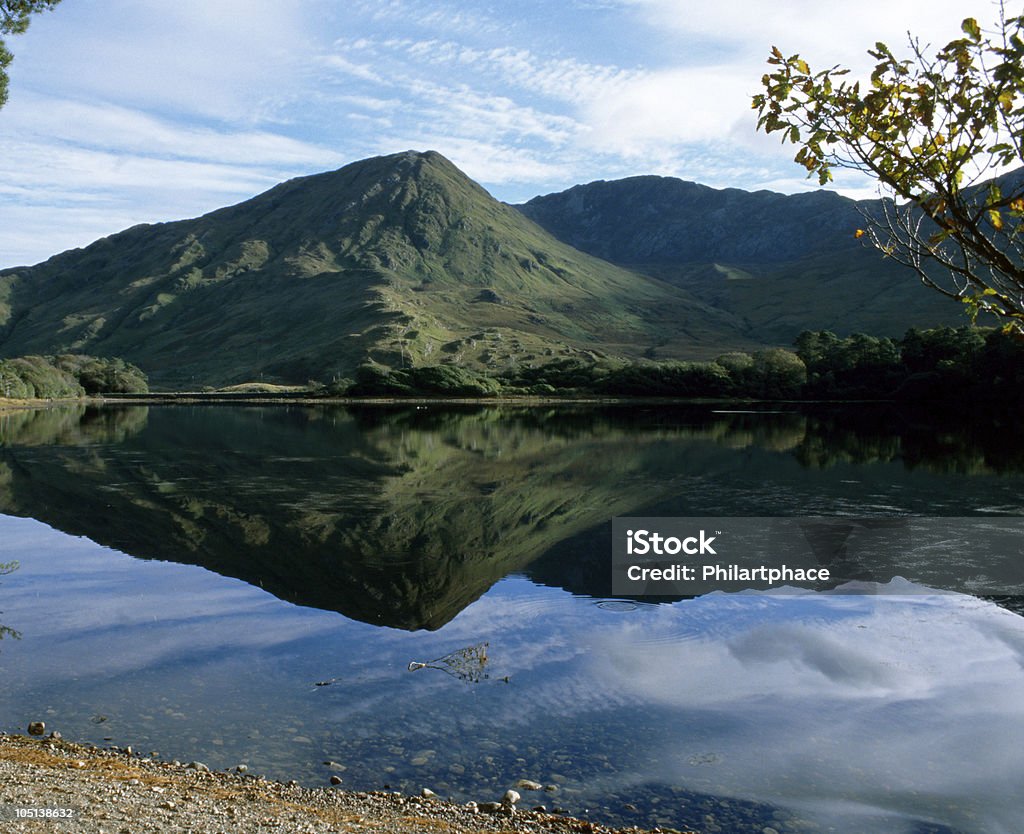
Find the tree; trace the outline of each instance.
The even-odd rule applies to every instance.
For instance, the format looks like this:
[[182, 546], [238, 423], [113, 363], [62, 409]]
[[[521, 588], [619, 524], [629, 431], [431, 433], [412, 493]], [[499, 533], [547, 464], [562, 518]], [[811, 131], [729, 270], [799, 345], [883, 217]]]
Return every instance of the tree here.
[[[25, 32], [29, 25], [30, 15], [54, 8], [61, 0], [0, 0], [0, 35], [19, 34]], [[6, 103], [9, 79], [6, 71], [13, 60], [13, 55], [9, 50], [1, 37], [0, 40], [0, 108]]]
[[807, 369], [803, 361], [791, 351], [781, 348], [769, 348], [752, 354], [752, 366], [749, 379], [752, 394], [766, 398], [785, 398], [798, 396], [801, 388], [807, 380]]
[[759, 111], [758, 128], [768, 133], [781, 132], [783, 141], [798, 146], [794, 159], [823, 185], [831, 180], [834, 167], [862, 171], [877, 181], [883, 201], [875, 211], [865, 211], [865, 228], [855, 232], [889, 256], [915, 270], [925, 285], [967, 304], [973, 319], [981, 310], [1001, 317], [1007, 330], [1024, 335], [1024, 170], [1005, 173], [1024, 162], [1024, 16], [1007, 17], [1002, 3], [995, 30], [984, 32], [973, 17], [962, 21], [962, 35], [933, 54], [910, 36], [910, 59], [900, 59], [881, 41], [867, 53], [877, 61], [867, 85], [845, 79], [850, 70], [838, 66], [815, 73], [799, 55], [786, 56], [774, 46], [767, 62], [775, 69], [762, 76], [765, 92], [753, 97], [753, 108]]

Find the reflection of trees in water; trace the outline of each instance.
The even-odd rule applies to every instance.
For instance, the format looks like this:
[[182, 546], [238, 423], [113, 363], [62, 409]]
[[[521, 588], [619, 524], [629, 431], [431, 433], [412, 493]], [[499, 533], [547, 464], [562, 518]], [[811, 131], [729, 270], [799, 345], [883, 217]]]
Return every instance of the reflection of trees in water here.
[[[1024, 472], [1024, 461], [1002, 432], [887, 407], [819, 407], [686, 404], [565, 407], [447, 406], [437, 403], [386, 407], [194, 407], [53, 409], [0, 417], [0, 511], [29, 516], [139, 557], [190, 562], [258, 585], [286, 600], [340, 611], [353, 618], [405, 628], [437, 628], [506, 575], [605, 525], [615, 515], [684, 515], [695, 506], [728, 515], [724, 498], [738, 474], [739, 491], [750, 489], [751, 476], [771, 482], [778, 470], [792, 474], [794, 459], [807, 468], [896, 462], [941, 472]], [[601, 578], [607, 574], [607, 541], [585, 539]], [[560, 582], [586, 561], [586, 554], [566, 552], [555, 574]], [[783, 507], [770, 495], [758, 506], [769, 511]], [[1000, 436], [1004, 455], [994, 459], [990, 446]], [[751, 507], [746, 493], [731, 507]]]
[[849, 404], [830, 406], [787, 405], [789, 412], [770, 406], [742, 408], [733, 404], [716, 406], [685, 404], [514, 408], [470, 405], [455, 408], [433, 404], [425, 406], [359, 407], [339, 409], [369, 433], [399, 431], [440, 433], [469, 446], [487, 438], [487, 426], [507, 440], [518, 430], [551, 438], [592, 439], [624, 431], [649, 438], [654, 432], [670, 439], [704, 439], [730, 449], [758, 448], [766, 451], [790, 453], [803, 467], [821, 469], [841, 464], [865, 465], [901, 461], [910, 469], [919, 467], [940, 474], [1008, 474], [1024, 472], [1024, 433], [1009, 430], [1015, 418], [1005, 415], [952, 413], [937, 407], [926, 410], [883, 404]]
[[104, 407], [80, 405], [73, 405], [35, 410], [21, 410], [0, 415], [0, 446], [82, 445], [95, 442], [119, 443], [140, 431], [147, 423], [149, 408], [144, 406], [124, 406]]
[[927, 411], [912, 408], [847, 406], [823, 412], [813, 412], [808, 416], [806, 437], [794, 448], [794, 455], [801, 465], [810, 468], [825, 468], [843, 463], [866, 464], [900, 461], [909, 469], [919, 468], [939, 474], [1014, 474], [1024, 472], [1024, 434], [1014, 428], [1019, 418], [1004, 414], [972, 414], [966, 411], [956, 413], [936, 407]]
[[[301, 409], [301, 421], [309, 426], [339, 424], [355, 427], [367, 439], [369, 457], [391, 457], [390, 439], [400, 432], [414, 446], [422, 436], [431, 436], [460, 449], [507, 450], [549, 439], [596, 440], [628, 433], [636, 437], [709, 440], [727, 449], [755, 449], [792, 454], [802, 467], [825, 468], [844, 463], [863, 465], [901, 461], [909, 468], [922, 468], [942, 474], [1024, 473], [1024, 434], [1013, 430], [1014, 415], [951, 413], [938, 407], [924, 410], [901, 406], [850, 404], [830, 406], [786, 405], [788, 412], [769, 404], [756, 407], [680, 403], [673, 405], [639, 403], [608, 406], [542, 406], [520, 407], [432, 403], [419, 405], [371, 406], [320, 406]], [[77, 405], [50, 409], [20, 411], [0, 416], [0, 446], [74, 445], [121, 442], [143, 430], [149, 419], [148, 407], [101, 407]]]
[[[12, 628], [0, 624], [0, 640], [6, 638], [17, 639], [21, 639], [21, 634]], [[18, 569], [20, 564], [16, 561], [5, 563], [0, 563], [0, 577], [9, 574]]]

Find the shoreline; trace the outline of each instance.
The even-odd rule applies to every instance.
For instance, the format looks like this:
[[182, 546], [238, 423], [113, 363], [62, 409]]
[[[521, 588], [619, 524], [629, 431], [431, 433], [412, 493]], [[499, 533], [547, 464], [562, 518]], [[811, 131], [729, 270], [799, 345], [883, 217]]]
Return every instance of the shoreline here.
[[[15, 832], [49, 831], [94, 834], [188, 832], [207, 834], [228, 830], [252, 832], [385, 832], [389, 834], [412, 834], [425, 831], [453, 834], [498, 831], [530, 831], [546, 834], [638, 834], [639, 828], [615, 829], [591, 821], [521, 808], [501, 802], [461, 805], [433, 796], [412, 796], [382, 791], [350, 791], [339, 788], [306, 788], [233, 771], [210, 771], [199, 763], [181, 764], [132, 753], [131, 748], [103, 749], [52, 737], [38, 738], [0, 733], [0, 819], [11, 826], [3, 830]], [[27, 816], [41, 812], [23, 809], [63, 809], [71, 818]], [[651, 831], [669, 834], [675, 830], [662, 828]]]
[[683, 405], [763, 406], [789, 406], [798, 408], [803, 406], [908, 404], [892, 399], [823, 399], [811, 400], [789, 399], [738, 399], [701, 397], [549, 396], [448, 397], [438, 396], [375, 397], [315, 396], [282, 394], [221, 392], [152, 392], [145, 394], [107, 394], [73, 398], [47, 399], [14, 399], [0, 397], [0, 415], [10, 412], [76, 405], [95, 406], [139, 405], [282, 405], [319, 406], [512, 406], [535, 407], [574, 406], [660, 406]]

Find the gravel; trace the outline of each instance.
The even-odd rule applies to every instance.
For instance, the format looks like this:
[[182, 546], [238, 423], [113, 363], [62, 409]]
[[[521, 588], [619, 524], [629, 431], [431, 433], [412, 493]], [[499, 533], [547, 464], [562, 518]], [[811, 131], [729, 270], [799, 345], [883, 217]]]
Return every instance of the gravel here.
[[[273, 782], [244, 773], [213, 772], [75, 744], [59, 739], [0, 734], [0, 830], [7, 832], [73, 832], [77, 834], [137, 834], [178, 832], [196, 834], [343, 832], [467, 834], [471, 832], [510, 831], [562, 834], [634, 834], [638, 829], [611, 829], [591, 822], [530, 811], [513, 810], [506, 804], [490, 815], [432, 797], [407, 796], [381, 792], [347, 792], [336, 788], [309, 789]], [[38, 819], [15, 816], [16, 809], [72, 809], [74, 817]]]

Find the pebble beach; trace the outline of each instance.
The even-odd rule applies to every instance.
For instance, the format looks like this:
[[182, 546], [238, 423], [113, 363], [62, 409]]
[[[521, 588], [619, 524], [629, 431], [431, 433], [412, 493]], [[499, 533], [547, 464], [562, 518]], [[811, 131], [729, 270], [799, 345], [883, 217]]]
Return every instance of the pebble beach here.
[[[614, 829], [586, 821], [521, 807], [517, 791], [476, 804], [458, 805], [431, 795], [409, 796], [387, 792], [354, 792], [334, 787], [312, 789], [270, 781], [241, 771], [212, 772], [202, 763], [167, 762], [126, 749], [103, 749], [71, 743], [60, 738], [0, 734], [0, 821], [5, 832], [72, 832], [79, 834], [147, 834], [243, 832], [290, 832], [317, 834], [332, 832], [384, 832], [388, 834], [410, 834], [424, 831], [455, 834], [496, 831], [547, 832], [554, 834], [637, 834], [638, 828]], [[653, 829], [668, 834], [672, 829]]]

